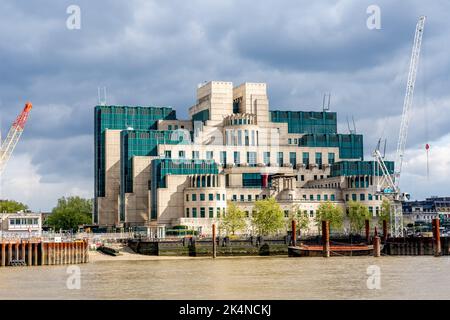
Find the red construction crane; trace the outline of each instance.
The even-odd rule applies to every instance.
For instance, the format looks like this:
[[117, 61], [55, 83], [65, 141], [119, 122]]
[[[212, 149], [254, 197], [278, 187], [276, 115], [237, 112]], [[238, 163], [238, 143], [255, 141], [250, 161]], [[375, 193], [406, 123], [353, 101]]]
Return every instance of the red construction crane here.
[[13, 123], [11, 127], [5, 140], [1, 143], [0, 152], [0, 175], [1, 175], [14, 149], [17, 144], [24, 129], [25, 124], [26, 124], [29, 113], [32, 108], [32, 104], [29, 102], [27, 102], [23, 110], [16, 119]]

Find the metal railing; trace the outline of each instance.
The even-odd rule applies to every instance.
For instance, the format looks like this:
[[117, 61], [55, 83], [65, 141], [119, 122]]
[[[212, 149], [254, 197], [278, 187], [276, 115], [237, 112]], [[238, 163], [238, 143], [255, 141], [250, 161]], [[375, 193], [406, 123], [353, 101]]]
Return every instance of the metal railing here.
[[44, 231], [40, 233], [38, 232], [9, 232], [4, 231], [0, 233], [0, 241], [18, 241], [22, 240], [43, 241], [54, 241], [57, 239], [64, 242], [68, 242], [78, 240], [86, 239], [90, 242], [97, 242], [110, 241], [112, 242], [134, 238], [137, 236], [135, 232], [107, 233], [79, 233], [61, 232], [63, 233], [56, 232], [52, 232]]

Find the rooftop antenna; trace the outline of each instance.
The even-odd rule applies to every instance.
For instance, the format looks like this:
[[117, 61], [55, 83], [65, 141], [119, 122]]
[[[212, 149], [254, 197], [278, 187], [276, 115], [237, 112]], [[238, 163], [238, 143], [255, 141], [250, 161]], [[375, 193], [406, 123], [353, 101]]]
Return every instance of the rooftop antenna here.
[[[98, 87], [98, 102], [100, 106], [106, 106], [106, 87]], [[103, 93], [103, 97], [102, 95]], [[104, 90], [101, 90], [102, 89]]]
[[356, 132], [356, 127], [355, 122], [353, 117], [352, 115], [353, 129], [350, 127], [350, 123], [348, 117], [348, 115], [346, 118], [347, 122], [348, 130], [350, 134], [355, 134]]
[[348, 116], [346, 116], [347, 125], [349, 133], [351, 134], [352, 130], [351, 130], [348, 118]]
[[323, 102], [322, 106], [323, 108], [323, 112], [329, 111], [330, 109], [330, 105], [331, 93], [325, 93], [323, 96]]

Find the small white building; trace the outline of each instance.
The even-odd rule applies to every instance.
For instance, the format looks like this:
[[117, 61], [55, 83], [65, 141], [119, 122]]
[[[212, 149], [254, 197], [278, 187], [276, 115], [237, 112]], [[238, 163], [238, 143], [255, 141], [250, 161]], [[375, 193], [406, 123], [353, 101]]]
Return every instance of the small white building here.
[[0, 236], [3, 238], [18, 238], [37, 237], [41, 237], [42, 227], [42, 217], [41, 213], [23, 212], [19, 212], [17, 213], [0, 213]]

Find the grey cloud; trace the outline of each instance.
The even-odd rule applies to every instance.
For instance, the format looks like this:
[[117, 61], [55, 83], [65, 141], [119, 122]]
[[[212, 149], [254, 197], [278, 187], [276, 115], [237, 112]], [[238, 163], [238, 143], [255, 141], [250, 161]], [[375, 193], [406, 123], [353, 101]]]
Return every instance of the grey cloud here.
[[[245, 1], [93, 1], [81, 0], [82, 28], [77, 31], [66, 30], [66, 9], [73, 1], [55, 1], [23, 2], [10, 0], [0, 3], [0, 111], [3, 134], [28, 99], [35, 105], [16, 154], [28, 153], [44, 183], [54, 184], [70, 179], [73, 187], [93, 185], [93, 108], [96, 103], [98, 86], [108, 86], [108, 104], [171, 105], [176, 109], [179, 118], [187, 118], [187, 108], [195, 103], [195, 87], [201, 81], [217, 79], [239, 83], [244, 81], [267, 82], [271, 108], [320, 110], [323, 92], [332, 92], [332, 109], [338, 112], [339, 127], [346, 131], [345, 116], [355, 117], [359, 131], [365, 134], [366, 154], [370, 153], [385, 124], [384, 134], [389, 137], [390, 151], [395, 148], [414, 28], [418, 15], [426, 14], [428, 19], [425, 31], [423, 56], [419, 71], [414, 108], [419, 117], [412, 120], [409, 146], [422, 145], [426, 139], [420, 118], [426, 103], [433, 110], [448, 110], [450, 98], [448, 91], [450, 63], [447, 36], [450, 25], [446, 15], [450, 6], [445, 0], [426, 3], [419, 1], [377, 1], [382, 13], [382, 29], [371, 31], [366, 28], [366, 9], [373, 1], [267, 1], [263, 2]], [[438, 112], [429, 117], [428, 140], [435, 140], [449, 132], [450, 112]]]

